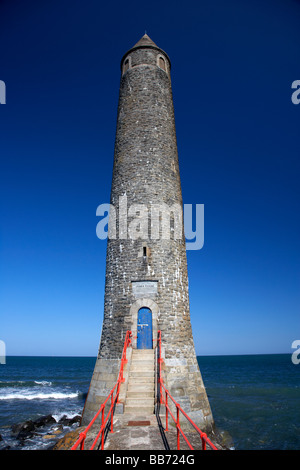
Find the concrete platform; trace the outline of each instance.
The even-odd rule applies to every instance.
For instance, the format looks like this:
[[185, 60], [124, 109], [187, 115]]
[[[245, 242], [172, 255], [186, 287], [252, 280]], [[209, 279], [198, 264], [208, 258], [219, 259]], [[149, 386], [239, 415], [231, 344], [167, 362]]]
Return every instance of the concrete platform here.
[[[143, 414], [139, 415], [133, 414], [114, 415], [113, 433], [108, 432], [104, 450], [113, 451], [123, 451], [157, 450], [162, 451], [177, 450], [177, 430], [171, 425], [168, 432], [164, 432], [165, 420], [165, 415], [158, 418], [153, 414]], [[81, 427], [67, 435], [58, 442], [53, 450], [69, 450], [78, 438], [79, 433], [83, 431], [86, 427]], [[185, 433], [189, 440], [195, 450], [202, 450], [202, 444], [198, 433], [191, 431]], [[100, 427], [94, 426], [88, 434], [85, 443], [85, 449], [88, 450], [92, 444]], [[214, 435], [209, 437], [219, 450], [225, 450], [227, 447], [217, 443]], [[181, 436], [180, 441], [180, 450], [191, 450]], [[99, 450], [98, 444], [94, 450]], [[208, 445], [206, 450], [211, 450]]]
[[[168, 432], [164, 431], [165, 419], [162, 415], [158, 421], [154, 414], [143, 414], [139, 415], [133, 414], [125, 414], [123, 415], [115, 415], [114, 420], [113, 433], [108, 433], [104, 448], [104, 450], [114, 451], [123, 450], [128, 450], [132, 451], [139, 450], [177, 450], [177, 430], [171, 425]], [[198, 433], [190, 431], [185, 433], [195, 450], [202, 450], [202, 444]], [[180, 450], [191, 450], [182, 437], [180, 439]], [[86, 441], [86, 448], [89, 449], [89, 441], [92, 442], [91, 435]], [[209, 445], [206, 450], [210, 450]]]

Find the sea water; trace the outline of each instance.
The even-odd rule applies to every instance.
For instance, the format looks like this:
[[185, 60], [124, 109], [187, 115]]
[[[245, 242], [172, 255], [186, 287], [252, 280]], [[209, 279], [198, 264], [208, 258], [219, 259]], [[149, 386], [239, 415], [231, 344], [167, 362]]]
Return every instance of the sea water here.
[[[198, 356], [198, 361], [216, 425], [222, 431], [226, 431], [232, 438], [234, 448], [244, 450], [300, 449], [300, 365], [293, 365], [290, 354], [219, 356]], [[94, 357], [6, 357], [6, 364], [0, 364], [0, 432], [5, 442], [13, 448], [21, 448], [11, 434], [11, 425], [50, 414], [58, 421], [64, 414], [71, 418], [82, 412], [96, 360]], [[37, 449], [49, 447], [49, 443], [41, 437], [25, 440], [22, 449]]]
[[[0, 432], [6, 444], [10, 445], [12, 449], [20, 447], [19, 443], [11, 434], [11, 426], [27, 420], [34, 420], [42, 416], [51, 415], [58, 421], [65, 415], [70, 418], [82, 413], [83, 408], [96, 358], [86, 357], [7, 357], [5, 365], [0, 365]], [[42, 438], [34, 437], [23, 442], [22, 449], [37, 449], [49, 447], [49, 441]]]
[[300, 450], [300, 365], [293, 365], [290, 354], [273, 354], [271, 355], [213, 356], [198, 357], [198, 361], [206, 389], [216, 425], [219, 429], [227, 431], [232, 437], [235, 449], [248, 450]]

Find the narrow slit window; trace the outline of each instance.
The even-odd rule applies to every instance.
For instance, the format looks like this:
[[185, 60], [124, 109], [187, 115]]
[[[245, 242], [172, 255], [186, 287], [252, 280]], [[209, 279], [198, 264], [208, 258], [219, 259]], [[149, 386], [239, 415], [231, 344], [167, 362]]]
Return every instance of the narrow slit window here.
[[143, 256], [146, 257], [147, 255], [147, 247], [143, 247]]

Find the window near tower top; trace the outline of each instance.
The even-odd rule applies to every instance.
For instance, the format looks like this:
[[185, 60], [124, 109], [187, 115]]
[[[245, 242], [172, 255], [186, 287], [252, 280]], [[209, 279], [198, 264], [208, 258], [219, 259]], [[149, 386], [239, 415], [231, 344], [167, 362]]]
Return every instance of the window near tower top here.
[[123, 74], [128, 70], [130, 65], [129, 60], [129, 58], [127, 58], [124, 63], [123, 68]]
[[164, 61], [163, 57], [159, 56], [158, 65], [159, 67], [165, 71], [166, 71], [165, 59]]
[[146, 257], [147, 255], [147, 247], [144, 246], [143, 249], [143, 256]]

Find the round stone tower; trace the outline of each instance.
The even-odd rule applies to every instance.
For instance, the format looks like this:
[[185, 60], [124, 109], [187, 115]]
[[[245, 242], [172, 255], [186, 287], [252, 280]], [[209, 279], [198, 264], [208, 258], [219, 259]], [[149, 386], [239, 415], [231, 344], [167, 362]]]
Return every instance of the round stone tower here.
[[107, 245], [104, 316], [99, 352], [83, 414], [82, 424], [88, 423], [115, 384], [118, 376], [121, 355], [126, 331], [131, 329], [133, 336], [133, 348], [155, 348], [158, 330], [161, 330], [164, 365], [164, 382], [171, 394], [202, 430], [210, 431], [213, 423], [211, 411], [197, 362], [190, 320], [187, 266], [183, 219], [182, 200], [170, 73], [171, 66], [169, 56], [145, 34], [140, 41], [125, 54], [121, 61], [121, 76], [112, 184], [109, 234]]

